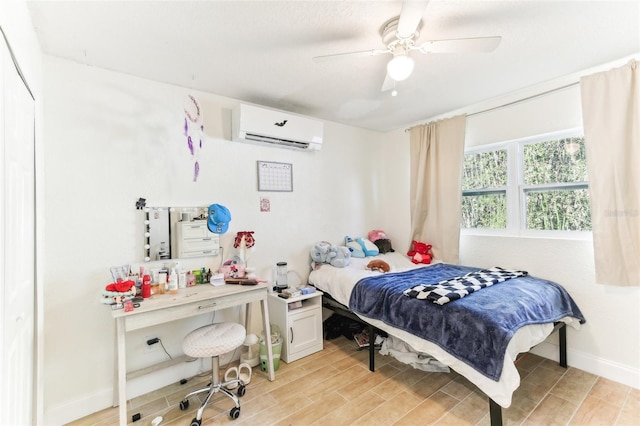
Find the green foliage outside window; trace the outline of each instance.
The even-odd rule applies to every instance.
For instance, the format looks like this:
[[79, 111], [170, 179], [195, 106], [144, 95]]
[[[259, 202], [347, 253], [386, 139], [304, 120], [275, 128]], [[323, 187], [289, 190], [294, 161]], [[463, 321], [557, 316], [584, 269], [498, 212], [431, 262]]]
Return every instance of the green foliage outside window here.
[[507, 153], [505, 149], [478, 153], [465, 154], [464, 161], [462, 183], [462, 189], [465, 190], [502, 187], [507, 185]]
[[506, 198], [505, 194], [484, 194], [482, 195], [476, 195], [464, 196], [462, 199], [462, 228], [489, 229], [505, 229], [507, 224]]
[[587, 189], [578, 189], [574, 190], [542, 191], [534, 191], [527, 193], [526, 198], [527, 220], [527, 229], [542, 230], [585, 231], [591, 230], [591, 220], [589, 204], [589, 195]]
[[[526, 229], [535, 230], [574, 231], [591, 231], [591, 222], [585, 150], [583, 137], [569, 137], [537, 142], [512, 142], [511, 148], [515, 145], [521, 150], [503, 148], [484, 152], [473, 152], [465, 154], [463, 166], [462, 191], [463, 189], [461, 228], [507, 229], [509, 217], [518, 218], [522, 214], [517, 213], [509, 215], [507, 209], [507, 200], [508, 188], [518, 187], [517, 191], [524, 200], [523, 206]], [[508, 182], [507, 173], [509, 161], [518, 169], [519, 182]], [[520, 160], [515, 158], [516, 151], [522, 156]], [[514, 153], [513, 158], [509, 158], [508, 152]]]
[[466, 154], [464, 158], [462, 184], [463, 194], [462, 203], [462, 228], [499, 229], [506, 229], [507, 221], [506, 189], [507, 183], [507, 153], [505, 149]]
[[529, 185], [537, 185], [553, 183], [566, 183], [587, 181], [586, 159], [585, 154], [584, 139], [576, 137], [524, 145], [523, 164], [524, 184]]

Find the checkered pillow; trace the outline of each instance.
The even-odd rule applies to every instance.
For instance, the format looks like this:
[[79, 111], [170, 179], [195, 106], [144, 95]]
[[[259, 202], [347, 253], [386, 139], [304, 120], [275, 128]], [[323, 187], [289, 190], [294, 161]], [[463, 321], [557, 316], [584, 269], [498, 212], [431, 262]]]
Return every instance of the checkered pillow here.
[[460, 299], [474, 292], [497, 283], [506, 281], [510, 279], [527, 275], [527, 271], [509, 270], [498, 267], [491, 268], [472, 272], [460, 277], [456, 277], [438, 282], [439, 283], [425, 285], [423, 284], [417, 285], [402, 292], [408, 297], [431, 301], [436, 304], [443, 305], [451, 301]]

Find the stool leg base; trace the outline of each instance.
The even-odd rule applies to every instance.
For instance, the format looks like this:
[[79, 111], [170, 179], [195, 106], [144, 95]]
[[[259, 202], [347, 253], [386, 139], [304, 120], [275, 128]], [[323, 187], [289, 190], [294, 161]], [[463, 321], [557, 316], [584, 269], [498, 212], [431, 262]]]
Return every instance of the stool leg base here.
[[233, 400], [236, 409], [240, 410], [240, 403], [238, 397], [232, 392], [225, 388], [228, 384], [236, 383], [243, 387], [245, 386], [241, 379], [236, 379], [222, 383], [220, 383], [219, 372], [219, 362], [218, 357], [212, 357], [212, 378], [210, 385], [204, 388], [191, 392], [184, 397], [183, 401], [187, 401], [191, 397], [198, 394], [208, 392], [207, 396], [198, 409], [194, 420], [200, 421], [202, 418], [203, 412], [214, 394], [220, 392]]

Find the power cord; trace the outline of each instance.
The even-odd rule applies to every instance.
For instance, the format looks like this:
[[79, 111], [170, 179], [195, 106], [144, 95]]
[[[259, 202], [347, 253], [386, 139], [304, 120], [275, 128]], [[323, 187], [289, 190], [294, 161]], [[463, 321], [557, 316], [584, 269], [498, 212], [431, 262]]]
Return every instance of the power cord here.
[[158, 344], [159, 342], [161, 346], [166, 354], [171, 360], [173, 359], [171, 355], [169, 354], [164, 345], [161, 339], [158, 338]]

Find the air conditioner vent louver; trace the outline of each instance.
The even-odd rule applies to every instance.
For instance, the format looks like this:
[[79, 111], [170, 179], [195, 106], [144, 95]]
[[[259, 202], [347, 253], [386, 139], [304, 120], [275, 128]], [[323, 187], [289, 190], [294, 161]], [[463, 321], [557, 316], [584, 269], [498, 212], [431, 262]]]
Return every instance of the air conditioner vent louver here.
[[234, 141], [264, 144], [276, 147], [310, 151], [320, 150], [323, 138], [323, 123], [317, 120], [285, 112], [245, 104], [241, 104], [234, 109], [232, 117], [232, 129]]
[[308, 149], [310, 144], [307, 142], [300, 142], [276, 138], [255, 134], [247, 133], [244, 138], [249, 141], [268, 143], [289, 147], [303, 149]]

